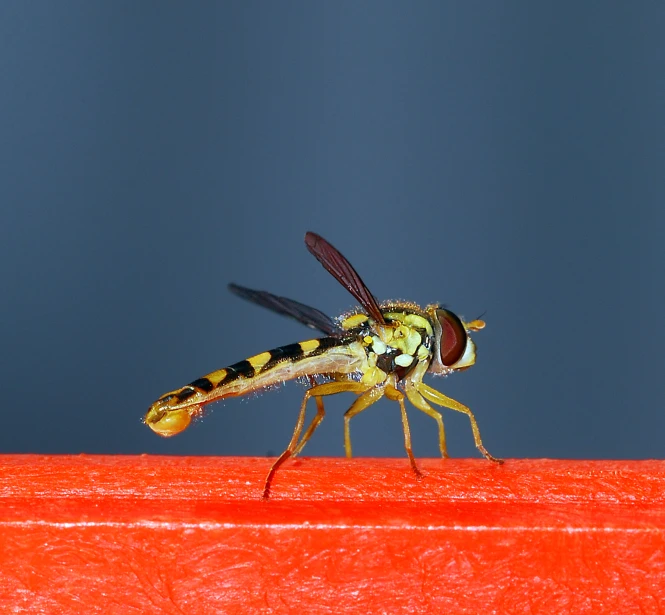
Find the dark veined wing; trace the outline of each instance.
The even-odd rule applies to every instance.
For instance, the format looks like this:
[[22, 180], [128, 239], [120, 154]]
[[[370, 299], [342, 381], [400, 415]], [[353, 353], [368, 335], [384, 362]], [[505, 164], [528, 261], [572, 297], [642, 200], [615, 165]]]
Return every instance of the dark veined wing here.
[[360, 303], [365, 309], [369, 316], [378, 323], [386, 324], [377, 301], [353, 267], [343, 255], [327, 241], [316, 233], [308, 232], [305, 236], [305, 242], [308, 249], [331, 275], [337, 279]]
[[235, 294], [247, 300], [280, 314], [293, 318], [311, 328], [319, 330], [327, 335], [337, 335], [342, 331], [338, 324], [330, 317], [318, 310], [293, 300], [275, 295], [265, 291], [254, 290], [231, 283], [227, 287]]

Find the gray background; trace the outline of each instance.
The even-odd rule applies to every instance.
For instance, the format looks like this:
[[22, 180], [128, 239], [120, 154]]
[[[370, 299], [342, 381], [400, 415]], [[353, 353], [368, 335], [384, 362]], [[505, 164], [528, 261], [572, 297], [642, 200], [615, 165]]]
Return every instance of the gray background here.
[[[473, 407], [488, 449], [499, 457], [661, 458], [665, 449], [663, 286], [665, 262], [662, 246], [665, 193], [665, 6], [658, 2], [417, 2], [150, 3], [150, 2], [0, 3], [0, 263], [2, 279], [2, 390], [0, 452], [258, 455], [280, 452], [290, 438], [302, 394], [301, 386], [219, 404], [191, 429], [174, 439], [160, 439], [140, 422], [149, 404], [163, 392], [260, 351], [310, 337], [308, 329], [243, 302], [225, 289], [231, 281], [289, 296], [336, 315], [355, 302], [308, 254], [302, 242], [306, 229], [322, 233], [353, 262], [377, 297], [444, 302], [470, 320], [486, 310], [487, 330], [476, 334], [480, 361], [474, 369], [433, 384]], [[385, 400], [353, 421], [353, 442], [356, 455], [404, 456], [398, 407]], [[328, 417], [306, 450], [307, 455], [343, 455], [341, 414], [353, 400], [348, 394], [328, 402]], [[465, 416], [445, 413], [451, 455], [477, 455]], [[415, 410], [410, 413], [417, 456], [437, 456], [435, 422]]]

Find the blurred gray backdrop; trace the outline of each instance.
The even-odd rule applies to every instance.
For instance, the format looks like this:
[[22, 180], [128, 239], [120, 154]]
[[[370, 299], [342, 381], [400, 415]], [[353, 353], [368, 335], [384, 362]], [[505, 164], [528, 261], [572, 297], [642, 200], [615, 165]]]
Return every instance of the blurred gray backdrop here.
[[[2, 390], [0, 452], [258, 455], [281, 453], [291, 434], [304, 389], [293, 383], [273, 392], [217, 404], [197, 425], [174, 439], [160, 439], [140, 422], [150, 403], [167, 390], [269, 348], [311, 337], [309, 329], [241, 301], [226, 290], [228, 281], [269, 290], [338, 314], [355, 302], [306, 251], [302, 237], [308, 229], [324, 235], [352, 261], [377, 297], [443, 302], [470, 320], [486, 311], [487, 329], [475, 335], [480, 356], [476, 368], [432, 384], [474, 409], [488, 450], [501, 457], [645, 458], [665, 455], [664, 303], [665, 103], [665, 7], [662, 3], [588, 2], [96, 2], [0, 3], [0, 263], [2, 279]], [[354, 452], [360, 456], [404, 456], [398, 406], [384, 400], [352, 422]], [[343, 455], [342, 414], [353, 399], [347, 395], [327, 401], [328, 417], [304, 452], [308, 455]], [[477, 456], [466, 416], [445, 412], [451, 455]], [[413, 409], [410, 413], [416, 456], [438, 456], [435, 422]]]

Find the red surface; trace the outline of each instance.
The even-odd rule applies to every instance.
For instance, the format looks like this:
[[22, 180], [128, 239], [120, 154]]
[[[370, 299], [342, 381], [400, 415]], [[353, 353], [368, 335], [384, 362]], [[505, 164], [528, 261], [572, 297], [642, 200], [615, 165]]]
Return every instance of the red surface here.
[[508, 460], [502, 467], [483, 460], [419, 460], [426, 477], [415, 482], [407, 460], [307, 459], [287, 463], [276, 476], [270, 502], [259, 500], [270, 460], [244, 458], [76, 457], [0, 456], [0, 613], [218, 614], [251, 613], [544, 613], [660, 613], [665, 611], [665, 461], [588, 462], [584, 461]]

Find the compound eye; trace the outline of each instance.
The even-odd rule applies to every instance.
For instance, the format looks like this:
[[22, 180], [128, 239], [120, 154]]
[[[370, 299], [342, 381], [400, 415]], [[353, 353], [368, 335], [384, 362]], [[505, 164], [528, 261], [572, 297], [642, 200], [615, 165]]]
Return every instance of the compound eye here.
[[462, 322], [458, 316], [448, 310], [442, 309], [438, 309], [437, 315], [441, 328], [440, 353], [440, 358], [443, 365], [448, 367], [452, 366], [460, 360], [464, 353], [467, 343], [467, 332]]

